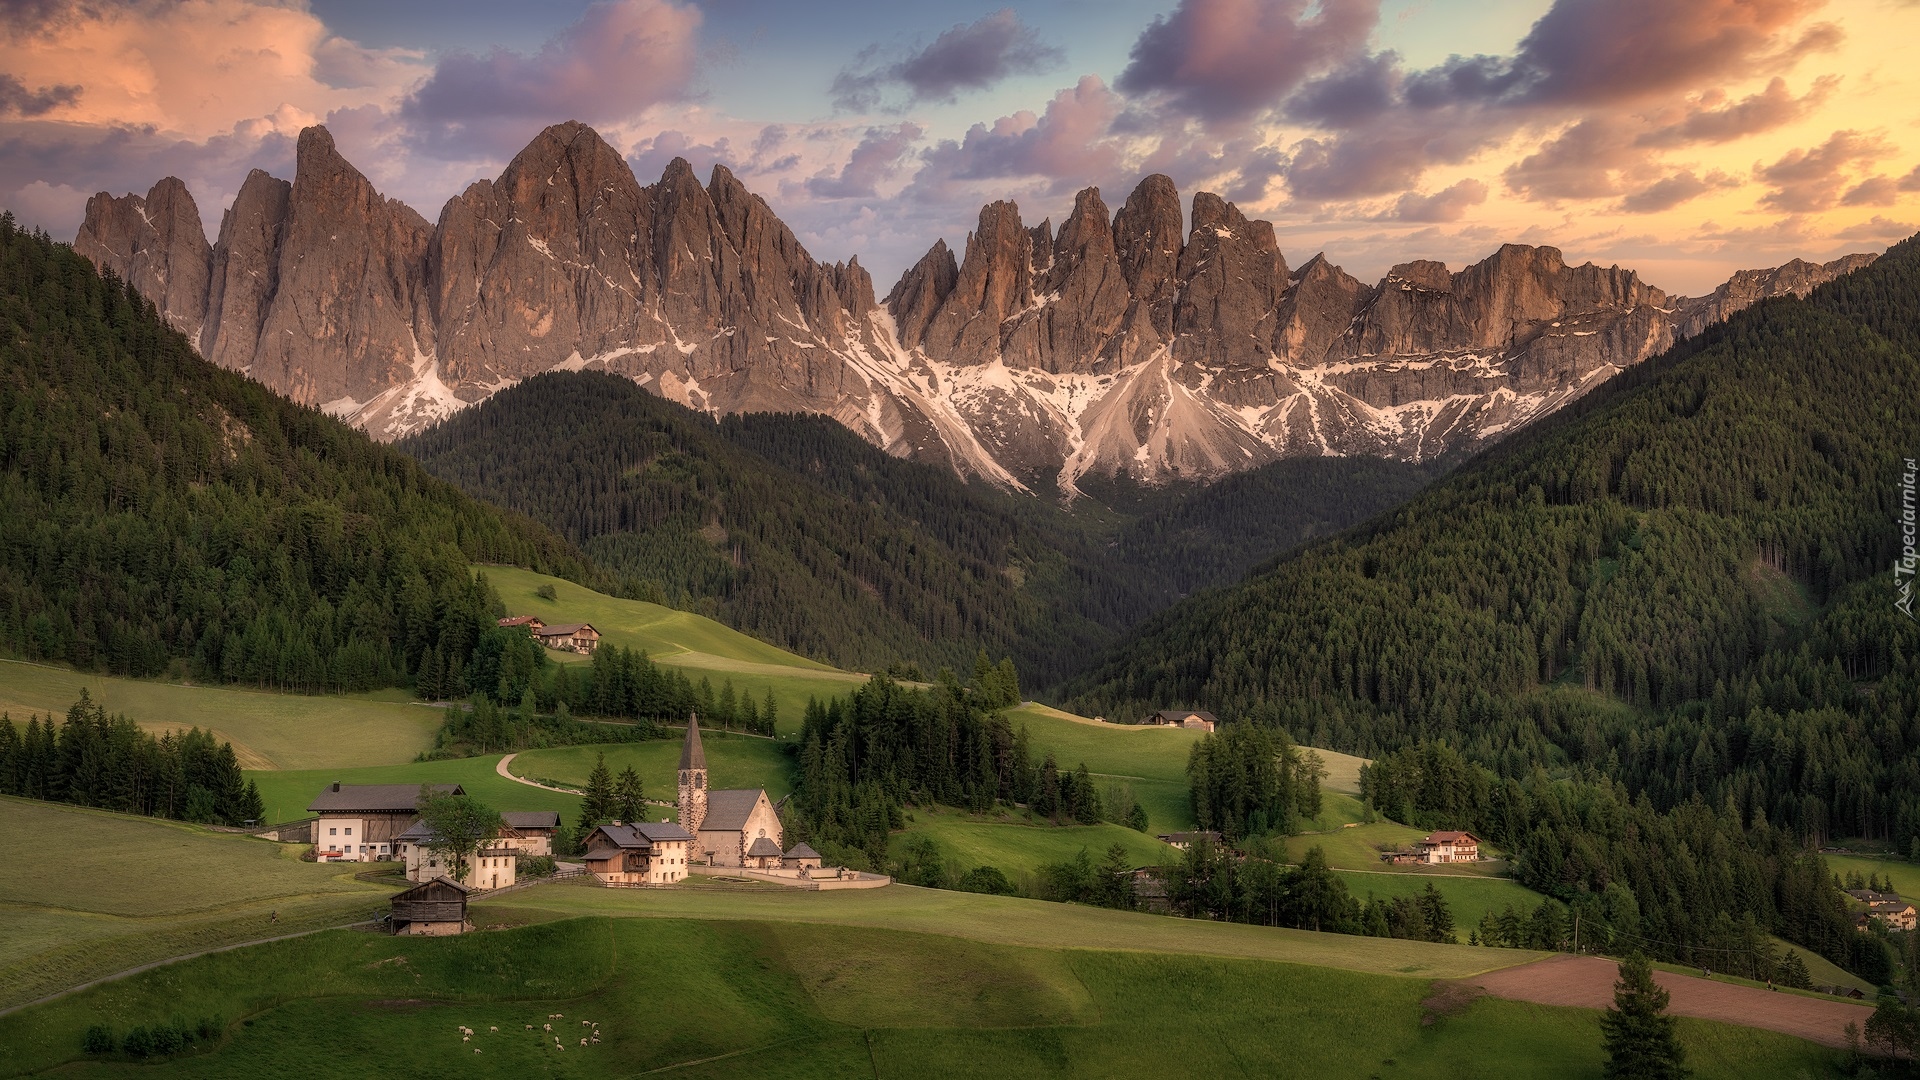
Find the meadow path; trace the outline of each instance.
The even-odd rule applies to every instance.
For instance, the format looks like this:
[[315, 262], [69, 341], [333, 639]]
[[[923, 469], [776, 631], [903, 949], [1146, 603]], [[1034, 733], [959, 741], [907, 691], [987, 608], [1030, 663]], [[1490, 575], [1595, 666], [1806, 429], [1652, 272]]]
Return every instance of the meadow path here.
[[517, 753], [510, 753], [503, 756], [496, 764], [496, 772], [503, 778], [522, 784], [545, 790], [575, 795], [582, 795], [581, 791], [574, 789], [548, 785], [513, 774], [509, 769], [510, 763], [517, 757]]
[[[1700, 977], [1656, 970], [1653, 980], [1671, 993], [1670, 1013], [1780, 1032], [1836, 1048], [1846, 1047], [1844, 1029], [1851, 1021], [1863, 1030], [1874, 1009], [1859, 1004], [1704, 979]], [[1461, 980], [1497, 997], [1551, 1005], [1603, 1009], [1611, 1006], [1618, 965], [1599, 957], [1562, 955]]]

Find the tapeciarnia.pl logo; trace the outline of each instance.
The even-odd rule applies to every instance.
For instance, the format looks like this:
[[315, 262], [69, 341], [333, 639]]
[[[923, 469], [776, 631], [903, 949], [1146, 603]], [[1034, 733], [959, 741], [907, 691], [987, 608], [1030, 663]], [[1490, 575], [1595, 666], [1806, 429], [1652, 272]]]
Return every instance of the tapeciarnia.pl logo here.
[[1896, 589], [1896, 607], [1911, 620], [1915, 617], [1912, 608], [1912, 590], [1916, 567], [1916, 472], [1916, 459], [1906, 457], [1901, 478], [1901, 512], [1899, 520], [1902, 537], [1901, 555], [1896, 560], [1894, 569]]

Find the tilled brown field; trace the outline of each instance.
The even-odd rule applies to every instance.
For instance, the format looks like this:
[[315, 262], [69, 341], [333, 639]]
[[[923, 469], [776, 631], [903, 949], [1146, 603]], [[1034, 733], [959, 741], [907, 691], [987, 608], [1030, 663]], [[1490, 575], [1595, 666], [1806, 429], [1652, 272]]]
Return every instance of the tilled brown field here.
[[[1782, 1032], [1833, 1047], [1845, 1047], [1845, 1026], [1851, 1022], [1863, 1029], [1873, 1009], [1859, 1004], [1762, 989], [1655, 970], [1654, 981], [1671, 993], [1670, 1013]], [[1525, 965], [1496, 971], [1464, 981], [1498, 997], [1551, 1005], [1602, 1008], [1611, 1006], [1618, 967], [1615, 962], [1588, 956], [1558, 956]]]

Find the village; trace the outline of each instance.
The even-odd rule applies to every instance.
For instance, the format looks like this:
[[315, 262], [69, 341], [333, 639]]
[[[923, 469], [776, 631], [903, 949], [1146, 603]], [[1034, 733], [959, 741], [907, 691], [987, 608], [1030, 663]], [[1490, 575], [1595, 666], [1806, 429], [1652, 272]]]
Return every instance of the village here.
[[[892, 883], [888, 876], [823, 866], [821, 855], [803, 841], [786, 847], [780, 811], [764, 789], [712, 789], [697, 715], [688, 721], [678, 768], [677, 820], [601, 822], [577, 838], [578, 858], [554, 862], [565, 825], [557, 811], [505, 811], [465, 849], [436, 834], [421, 810], [434, 796], [466, 796], [460, 784], [328, 784], [307, 807], [314, 860], [327, 863], [392, 863], [413, 886], [393, 896], [387, 928], [397, 934], [440, 936], [469, 931], [468, 899], [522, 886], [522, 861], [540, 860], [554, 868], [549, 878], [612, 888], [674, 887], [701, 873], [812, 891], [879, 888]], [[568, 636], [578, 640], [580, 627], [568, 627]]]

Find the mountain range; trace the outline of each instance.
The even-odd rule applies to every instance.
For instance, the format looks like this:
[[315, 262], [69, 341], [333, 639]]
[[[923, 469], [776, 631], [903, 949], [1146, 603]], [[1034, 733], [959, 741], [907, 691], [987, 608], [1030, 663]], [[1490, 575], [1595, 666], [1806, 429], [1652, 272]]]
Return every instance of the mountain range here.
[[1185, 210], [1170, 178], [1147, 176], [1113, 214], [1095, 187], [1081, 191], [1065, 221], [1027, 226], [1013, 202], [986, 205], [960, 256], [940, 240], [878, 301], [865, 267], [816, 261], [766, 203], [720, 165], [704, 185], [680, 158], [644, 187], [621, 156], [589, 127], [572, 121], [544, 129], [495, 180], [477, 182], [444, 206], [436, 223], [382, 194], [341, 155], [324, 126], [301, 132], [293, 181], [249, 174], [209, 246], [194, 198], [180, 180], [165, 177], [146, 194], [91, 198], [74, 249], [132, 284], [208, 358], [389, 440], [418, 431], [529, 376], [553, 370], [605, 369], [706, 413], [803, 412], [831, 416], [889, 453], [938, 463], [1008, 488], [1075, 494], [1086, 477], [1212, 479], [1290, 456], [1369, 455], [1418, 462], [1477, 448], [1574, 400], [1603, 380], [1765, 296], [1796, 294], [1872, 261], [1871, 254], [1743, 272], [1704, 298], [1672, 297], [1622, 267], [1568, 266], [1558, 249], [1510, 244], [1459, 272], [1433, 261], [1407, 261], [1370, 286], [1318, 255], [1289, 268], [1271, 225], [1204, 191]]

